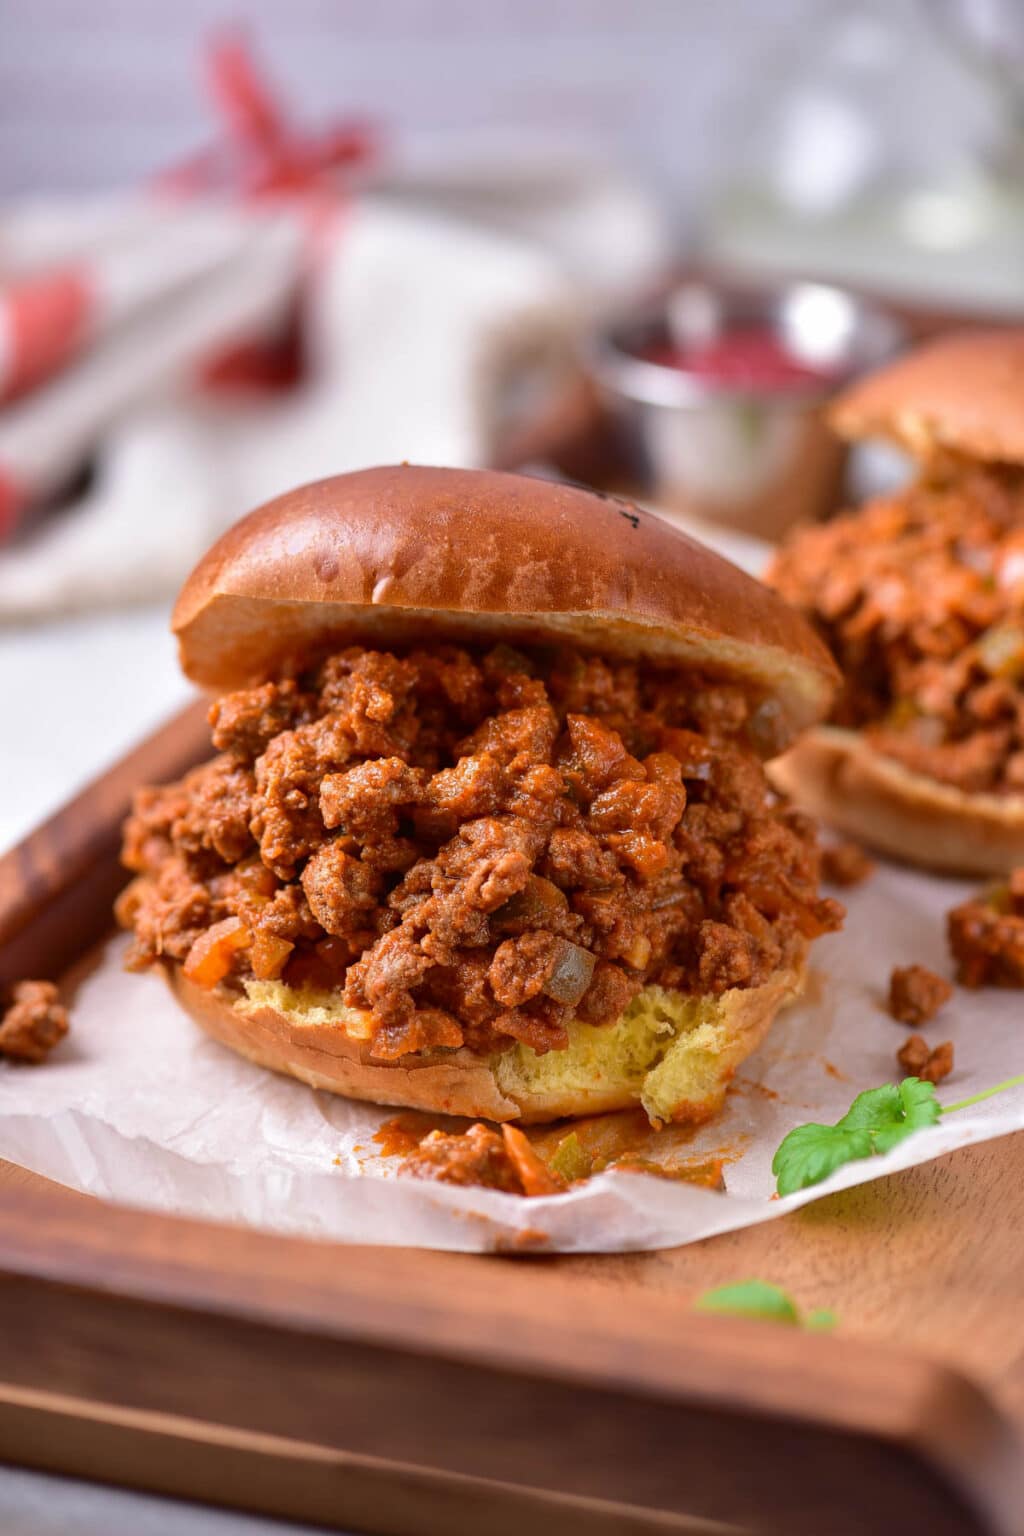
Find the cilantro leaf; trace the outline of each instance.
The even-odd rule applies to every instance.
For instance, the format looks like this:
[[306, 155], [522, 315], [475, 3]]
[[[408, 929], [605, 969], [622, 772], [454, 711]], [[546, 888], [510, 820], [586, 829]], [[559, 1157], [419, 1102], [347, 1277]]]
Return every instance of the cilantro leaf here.
[[864, 1091], [855, 1098], [850, 1108], [838, 1123], [846, 1127], [872, 1129], [880, 1123], [898, 1121], [901, 1111], [900, 1089], [897, 1084], [887, 1083], [877, 1088]]
[[781, 1287], [756, 1279], [728, 1284], [706, 1291], [693, 1303], [698, 1310], [770, 1319], [791, 1324], [798, 1323], [798, 1311], [791, 1297]]
[[819, 1182], [848, 1162], [886, 1153], [916, 1131], [936, 1124], [941, 1115], [967, 1109], [997, 1094], [1024, 1085], [1024, 1074], [1003, 1081], [953, 1105], [939, 1105], [933, 1084], [911, 1077], [860, 1093], [849, 1109], [833, 1126], [811, 1123], [796, 1127], [782, 1141], [772, 1162], [779, 1195], [786, 1195]]
[[859, 1094], [847, 1112], [834, 1125], [810, 1124], [796, 1127], [784, 1138], [773, 1159], [772, 1170], [776, 1176], [778, 1193], [784, 1196], [822, 1181], [848, 1162], [886, 1153], [915, 1131], [936, 1124], [941, 1113], [933, 1085], [911, 1077], [897, 1084], [886, 1084]]
[[784, 1139], [777, 1150], [772, 1163], [772, 1171], [776, 1176], [778, 1194], [785, 1195], [822, 1181], [848, 1162], [870, 1156], [873, 1150], [869, 1130], [849, 1130], [839, 1126], [810, 1123], [794, 1128]]
[[759, 1279], [752, 1278], [747, 1280], [724, 1285], [704, 1292], [693, 1304], [697, 1310], [769, 1320], [810, 1329], [824, 1330], [835, 1326], [835, 1314], [825, 1310], [812, 1311], [802, 1319], [795, 1300], [781, 1287]]
[[879, 1154], [886, 1152], [915, 1131], [933, 1126], [938, 1123], [942, 1109], [936, 1097], [935, 1087], [932, 1083], [909, 1076], [899, 1084], [899, 1094], [902, 1119], [890, 1126], [883, 1126], [875, 1132], [875, 1149]]

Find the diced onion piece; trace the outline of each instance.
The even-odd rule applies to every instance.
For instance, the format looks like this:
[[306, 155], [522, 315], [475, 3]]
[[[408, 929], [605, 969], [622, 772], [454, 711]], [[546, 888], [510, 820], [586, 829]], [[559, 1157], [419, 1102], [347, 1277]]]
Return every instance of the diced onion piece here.
[[752, 747], [763, 759], [777, 756], [784, 744], [786, 736], [781, 707], [775, 699], [765, 699], [753, 710], [746, 722], [746, 735]]
[[999, 562], [998, 577], [999, 584], [1003, 589], [1015, 587], [1024, 580], [1024, 549], [1017, 547], [1011, 547], [1008, 552], [1004, 552]]
[[565, 1181], [550, 1170], [534, 1149], [522, 1131], [511, 1125], [503, 1124], [501, 1129], [506, 1151], [521, 1182], [525, 1196], [542, 1196], [562, 1193], [565, 1188]]
[[651, 940], [642, 934], [638, 934], [623, 957], [627, 965], [636, 970], [643, 970], [649, 962], [652, 950]]
[[567, 896], [552, 882], [540, 876], [531, 875], [523, 889], [511, 897], [494, 913], [492, 920], [499, 929], [507, 925], [545, 927], [555, 913], [563, 913], [568, 905]]
[[565, 940], [560, 940], [553, 970], [542, 988], [544, 993], [565, 1006], [574, 1006], [580, 1001], [590, 985], [596, 962], [595, 956], [584, 948]]
[[254, 976], [260, 980], [275, 980], [280, 977], [286, 961], [295, 947], [293, 943], [265, 931], [257, 930], [252, 941], [250, 962]]
[[277, 883], [273, 873], [256, 857], [246, 863], [238, 866], [236, 872], [241, 878], [252, 901], [260, 900], [267, 901], [275, 894]]
[[577, 1132], [572, 1131], [560, 1141], [548, 1165], [550, 1170], [570, 1183], [589, 1178], [593, 1171], [593, 1159], [580, 1142]]
[[218, 984], [231, 970], [235, 953], [251, 944], [251, 935], [239, 918], [229, 917], [211, 926], [194, 941], [184, 962], [183, 972], [187, 979], [201, 986], [210, 988]]
[[994, 626], [983, 633], [976, 643], [977, 656], [983, 668], [992, 677], [1014, 679], [1024, 672], [1024, 630], [1012, 623]]

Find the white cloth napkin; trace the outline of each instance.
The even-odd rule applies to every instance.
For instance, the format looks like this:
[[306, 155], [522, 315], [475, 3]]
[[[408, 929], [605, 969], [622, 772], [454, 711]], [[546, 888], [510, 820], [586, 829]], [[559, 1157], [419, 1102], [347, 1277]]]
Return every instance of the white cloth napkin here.
[[[514, 228], [497, 224], [471, 183], [461, 187], [458, 211], [437, 211], [402, 187], [363, 196], [340, 212], [321, 241], [305, 322], [313, 364], [308, 382], [293, 394], [229, 405], [190, 387], [200, 354], [281, 319], [307, 255], [294, 221], [274, 212], [182, 207], [179, 224], [162, 204], [54, 204], [13, 211], [0, 221], [0, 273], [36, 260], [63, 261], [70, 249], [108, 249], [120, 215], [128, 232], [101, 322], [93, 318], [94, 335], [52, 379], [0, 409], [0, 474], [49, 493], [87, 458], [93, 473], [85, 493], [34, 519], [0, 553], [0, 620], [9, 621], [169, 595], [216, 534], [250, 507], [300, 482], [372, 463], [402, 460], [469, 465], [487, 463], [509, 394], [525, 376], [553, 378], [571, 367], [578, 330], [610, 297], [647, 280], [665, 255], [657, 219], [635, 190], [590, 169], [573, 177], [563, 165], [554, 185], [517, 189]], [[139, 271], [123, 253], [134, 249]]]

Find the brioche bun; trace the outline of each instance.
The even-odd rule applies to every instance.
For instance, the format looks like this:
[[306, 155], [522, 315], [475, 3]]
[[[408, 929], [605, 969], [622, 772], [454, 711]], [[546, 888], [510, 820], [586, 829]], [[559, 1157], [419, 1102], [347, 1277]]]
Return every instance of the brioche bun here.
[[[220, 538], [186, 582], [172, 616], [183, 669], [203, 686], [227, 690], [273, 674], [288, 662], [345, 643], [550, 641], [710, 671], [763, 692], [777, 703], [776, 745], [826, 713], [839, 677], [828, 653], [806, 622], [773, 593], [665, 522], [614, 498], [537, 479], [498, 473], [399, 466], [348, 474], [301, 488], [255, 511]], [[462, 1049], [430, 1051], [386, 1063], [371, 1057], [369, 1016], [345, 1005], [339, 993], [300, 993], [280, 982], [248, 982], [243, 992], [195, 987], [172, 962], [166, 974], [183, 1006], [211, 1036], [260, 1065], [352, 1098], [494, 1120], [543, 1121], [643, 1104], [652, 1120], [703, 1120], [717, 1111], [736, 1067], [758, 1046], [781, 1005], [799, 992], [803, 957], [759, 987], [700, 999], [648, 985], [614, 1025], [599, 1028], [571, 1020], [569, 1047], [540, 1056], [522, 1044], [490, 1058]]]
[[877, 436], [896, 443], [924, 462], [943, 451], [986, 462], [1024, 463], [1024, 327], [956, 332], [922, 346], [852, 385], [838, 397], [830, 413], [830, 423], [842, 437], [853, 440]]
[[272, 501], [233, 526], [205, 556], [183, 586], [172, 619], [184, 672], [202, 686], [227, 690], [271, 674], [285, 658], [342, 643], [378, 645], [439, 640], [559, 642], [688, 667], [705, 667], [771, 693], [778, 704], [778, 745], [826, 713], [839, 678], [830, 656], [809, 625], [775, 594], [665, 521], [609, 496], [521, 475], [405, 466], [369, 469], [310, 484]]
[[831, 827], [903, 862], [942, 872], [969, 875], [1003, 874], [1024, 862], [1024, 795], [970, 794], [913, 771], [875, 749], [859, 732], [822, 725], [807, 733], [793, 748], [768, 766], [768, 775], [775, 788]]
[[652, 1121], [702, 1122], [718, 1112], [736, 1068], [760, 1045], [780, 1007], [800, 994], [803, 964], [779, 972], [758, 988], [729, 991], [718, 997], [694, 998], [653, 985], [644, 988], [616, 1024], [597, 1027], [571, 1020], [568, 1048], [541, 1056], [521, 1044], [502, 1054], [485, 1058], [464, 1048], [420, 1053], [389, 1062], [374, 1060], [368, 1052], [368, 1018], [333, 994], [302, 993], [280, 982], [249, 983], [244, 994], [195, 986], [174, 964], [165, 971], [183, 1007], [209, 1035], [257, 1064], [352, 1099], [503, 1122], [537, 1123], [643, 1105]]

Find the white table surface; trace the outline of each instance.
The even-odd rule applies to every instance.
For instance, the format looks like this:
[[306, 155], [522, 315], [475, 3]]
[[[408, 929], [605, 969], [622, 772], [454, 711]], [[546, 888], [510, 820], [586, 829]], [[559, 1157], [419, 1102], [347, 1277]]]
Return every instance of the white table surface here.
[[5, 1536], [314, 1536], [314, 1528], [188, 1503], [12, 1468], [0, 1467], [0, 1528]]
[[168, 608], [164, 605], [69, 618], [25, 627], [0, 627], [0, 850], [9, 847], [186, 701], [191, 689], [179, 672], [168, 626]]

